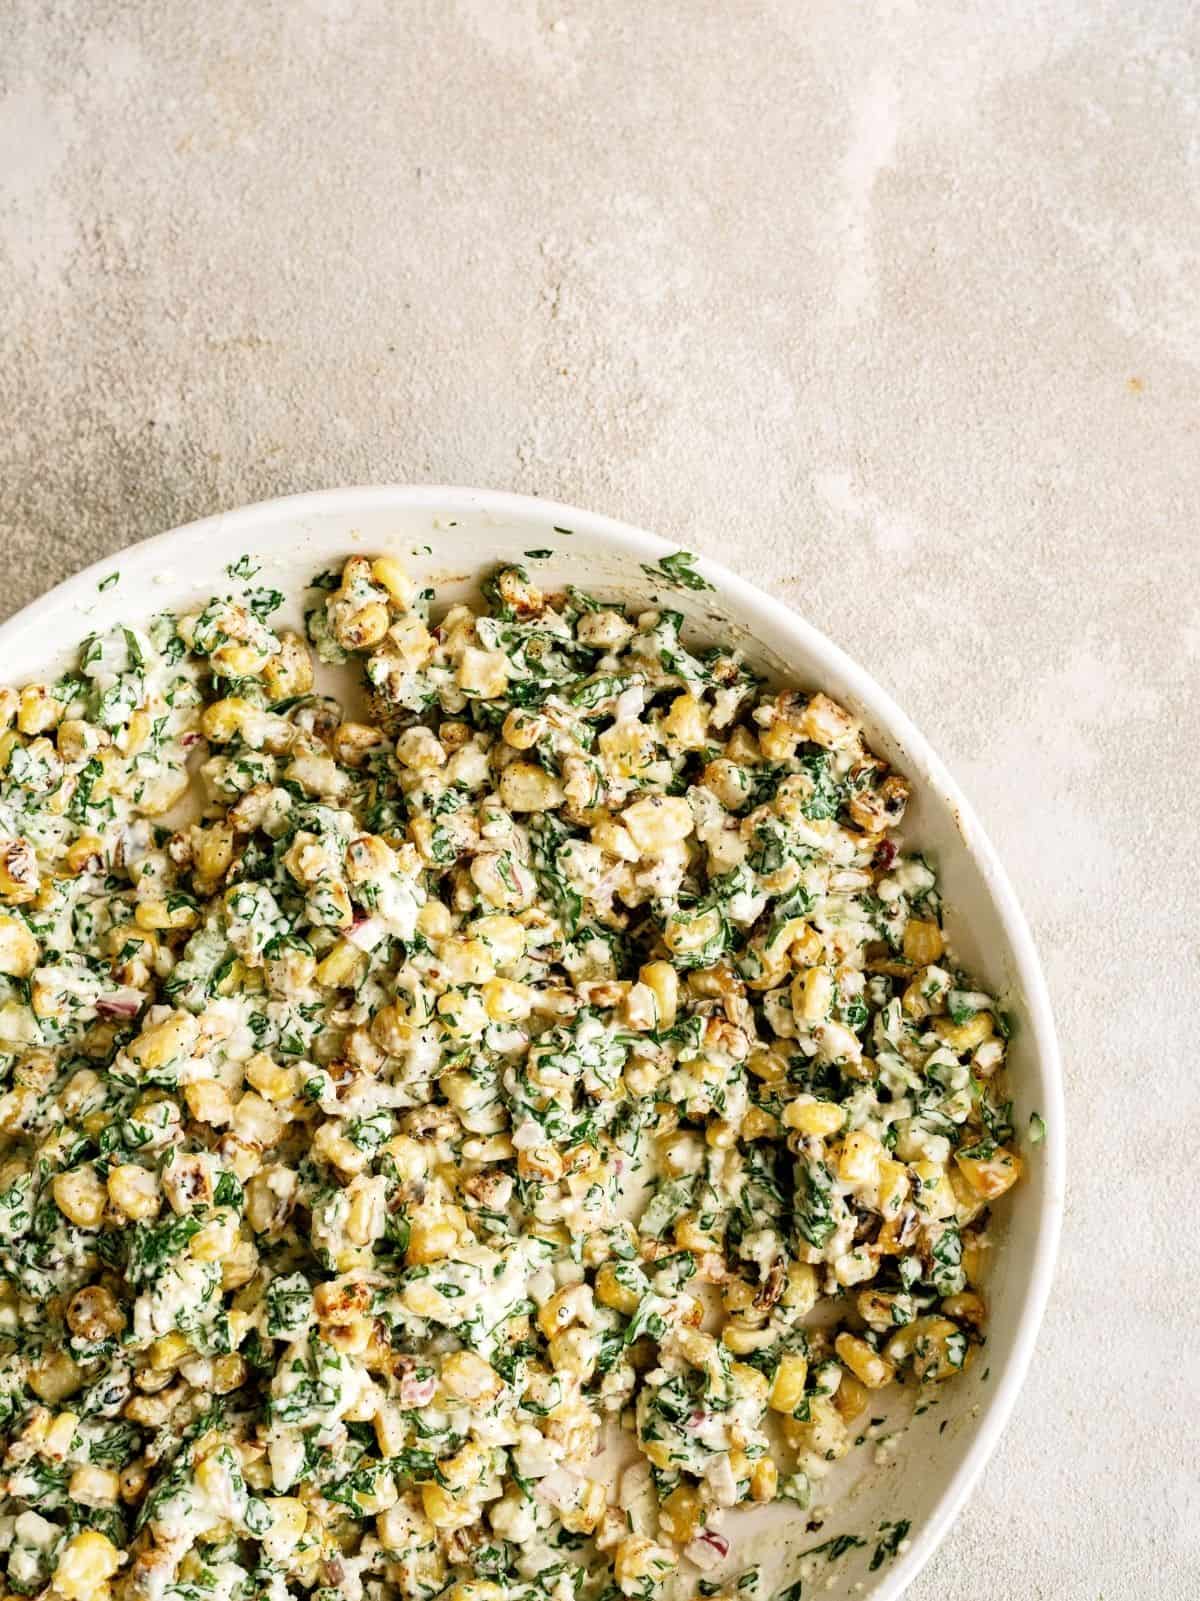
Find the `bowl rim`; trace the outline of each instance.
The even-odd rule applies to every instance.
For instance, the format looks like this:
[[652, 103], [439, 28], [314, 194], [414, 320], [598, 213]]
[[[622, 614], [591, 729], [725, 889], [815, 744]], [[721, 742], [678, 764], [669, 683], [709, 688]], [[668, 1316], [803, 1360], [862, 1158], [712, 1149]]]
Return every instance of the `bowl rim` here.
[[[1046, 1179], [1023, 1304], [999, 1383], [989, 1393], [966, 1453], [906, 1551], [879, 1582], [873, 1601], [896, 1601], [939, 1547], [969, 1496], [1002, 1436], [1028, 1371], [1050, 1291], [1060, 1241], [1065, 1201], [1065, 1113], [1062, 1064], [1047, 986], [1030, 929], [1008, 877], [972, 806], [928, 741], [891, 696], [864, 668], [795, 610], [705, 554], [697, 553], [696, 569], [747, 614], [764, 613], [782, 633], [795, 637], [814, 658], [829, 662], [869, 714], [900, 743], [923, 776], [959, 816], [965, 851], [974, 859], [1007, 938], [1032, 1037], [1032, 1048], [1042, 1066], [1045, 1139], [1039, 1149]], [[251, 541], [256, 530], [312, 515], [405, 508], [446, 512], [453, 505], [483, 514], [531, 516], [587, 533], [639, 559], [655, 560], [679, 550], [678, 544], [635, 525], [564, 502], [507, 491], [438, 484], [385, 484], [338, 487], [276, 497], [196, 520], [136, 542], [93, 563], [58, 584], [0, 624], [0, 651], [70, 603], [94, 600], [97, 580], [119, 562], [122, 575], [161, 568], [162, 557], [197, 539], [235, 534]]]

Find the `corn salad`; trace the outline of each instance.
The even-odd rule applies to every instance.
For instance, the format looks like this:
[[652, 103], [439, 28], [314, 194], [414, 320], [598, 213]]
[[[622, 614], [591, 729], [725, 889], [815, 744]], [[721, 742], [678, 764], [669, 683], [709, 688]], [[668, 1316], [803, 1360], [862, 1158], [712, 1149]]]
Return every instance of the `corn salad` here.
[[[92, 635], [61, 679], [0, 690], [0, 1553], [7, 1591], [85, 1601], [284, 1601], [289, 1596], [525, 1601], [683, 1593], [738, 1565], [738, 1507], [787, 1497], [804, 1507], [881, 1389], [933, 1385], [966, 1369], [984, 1341], [988, 1208], [1021, 1174], [1004, 1093], [1005, 1021], [947, 950], [933, 868], [894, 844], [909, 786], [866, 747], [854, 717], [823, 694], [767, 687], [732, 650], [688, 648], [669, 607], [627, 611], [574, 589], [548, 596], [517, 566], [487, 577], [481, 611], [455, 604], [432, 626], [430, 600], [393, 558], [352, 557], [309, 590], [304, 635], [271, 624], [283, 596], [236, 582], [200, 610]], [[319, 685], [353, 657], [366, 697], [359, 721]], [[615, 1438], [629, 1442], [626, 1465], [609, 1473], [596, 1454]]]

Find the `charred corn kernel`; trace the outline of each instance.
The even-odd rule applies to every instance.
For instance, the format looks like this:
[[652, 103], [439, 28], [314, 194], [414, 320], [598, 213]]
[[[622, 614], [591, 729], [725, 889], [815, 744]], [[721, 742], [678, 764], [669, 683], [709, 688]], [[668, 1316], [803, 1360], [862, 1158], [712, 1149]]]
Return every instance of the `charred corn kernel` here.
[[109, 1199], [105, 1185], [92, 1167], [82, 1167], [58, 1175], [53, 1179], [51, 1188], [56, 1206], [72, 1222], [84, 1228], [98, 1227]]
[[142, 1221], [155, 1216], [161, 1207], [159, 1181], [156, 1174], [136, 1164], [120, 1164], [110, 1169], [106, 1183], [108, 1195], [114, 1206], [130, 1221]]
[[281, 650], [268, 658], [262, 669], [262, 682], [273, 702], [308, 693], [313, 688], [314, 676], [312, 657], [307, 644], [295, 632], [285, 631], [279, 635]]
[[966, 1366], [974, 1350], [960, 1326], [946, 1317], [933, 1315], [920, 1318], [896, 1333], [884, 1348], [887, 1358], [896, 1365], [911, 1359], [914, 1376], [921, 1382], [941, 1382], [951, 1377]]
[[794, 1015], [806, 1022], [819, 1022], [828, 1017], [832, 1005], [835, 985], [832, 973], [826, 968], [814, 967], [796, 977], [791, 986], [791, 996]]
[[789, 1260], [787, 1268], [787, 1276], [782, 1297], [783, 1305], [801, 1317], [813, 1308], [818, 1297], [819, 1289], [817, 1270], [812, 1264]]
[[502, 727], [502, 736], [506, 744], [518, 750], [527, 750], [535, 745], [545, 726], [543, 719], [536, 714], [520, 708], [515, 708], [507, 714]]
[[83, 833], [68, 848], [63, 858], [65, 867], [71, 875], [77, 875], [96, 868], [102, 863], [104, 852], [102, 841], [95, 834]]
[[883, 1388], [895, 1378], [895, 1367], [891, 1362], [880, 1356], [868, 1342], [848, 1332], [842, 1332], [835, 1341], [835, 1348], [839, 1357], [852, 1374], [870, 1390]]
[[945, 944], [942, 931], [936, 922], [910, 918], [906, 923], [903, 935], [903, 949], [905, 957], [921, 968], [937, 962], [944, 952]]
[[40, 953], [37, 939], [21, 919], [10, 914], [0, 913], [0, 974], [19, 979], [28, 978], [37, 967]]
[[410, 610], [418, 592], [418, 586], [398, 561], [391, 557], [384, 556], [373, 561], [371, 565], [371, 576], [384, 589], [395, 606], [402, 613]]
[[85, 1529], [72, 1536], [60, 1552], [53, 1576], [54, 1589], [67, 1601], [90, 1601], [104, 1594], [109, 1579], [116, 1573], [120, 1563], [120, 1555], [116, 1546], [103, 1534], [93, 1529]]
[[776, 1333], [768, 1325], [752, 1322], [743, 1317], [735, 1316], [727, 1321], [721, 1336], [722, 1342], [727, 1349], [737, 1355], [748, 1355], [775, 1343]]
[[836, 1133], [843, 1127], [845, 1120], [845, 1110], [834, 1102], [814, 1100], [797, 1100], [791, 1102], [784, 1108], [782, 1121], [785, 1127], [810, 1136], [828, 1136]]
[[962, 1148], [955, 1155], [956, 1165], [972, 1190], [978, 1195], [992, 1201], [1002, 1195], [1015, 1184], [1021, 1175], [1022, 1165], [1020, 1157], [1008, 1148], [985, 1141], [973, 1146]]
[[865, 1130], [856, 1130], [848, 1133], [843, 1140], [837, 1158], [837, 1172], [840, 1179], [849, 1184], [867, 1184], [877, 1180], [880, 1161], [883, 1155], [883, 1148], [878, 1140]]
[[768, 1503], [775, 1499], [778, 1486], [778, 1470], [774, 1461], [768, 1456], [764, 1456], [755, 1463], [750, 1473], [750, 1489], [751, 1499], [758, 1503]]
[[947, 1017], [935, 1018], [932, 1026], [940, 1041], [960, 1055], [975, 1049], [993, 1036], [995, 1029], [995, 1019], [991, 1012], [986, 1010], [975, 1013], [964, 1022], [957, 1024]]
[[852, 1373], [847, 1371], [843, 1375], [833, 1398], [834, 1404], [841, 1417], [848, 1423], [862, 1414], [869, 1402], [870, 1391], [866, 1385]]
[[607, 1494], [605, 1485], [601, 1480], [589, 1479], [583, 1482], [574, 1505], [563, 1508], [559, 1513], [560, 1520], [568, 1533], [589, 1534], [594, 1532], [604, 1515], [607, 1504]]
[[441, 1386], [455, 1399], [475, 1403], [484, 1403], [495, 1399], [503, 1390], [503, 1381], [489, 1363], [472, 1351], [464, 1350], [452, 1353], [443, 1360], [440, 1377]]
[[556, 809], [564, 803], [565, 793], [561, 781], [543, 769], [529, 762], [517, 761], [505, 767], [500, 777], [499, 790], [501, 801], [507, 809], [518, 814], [539, 813]]
[[186, 1337], [178, 1332], [171, 1332], [160, 1337], [152, 1343], [148, 1352], [151, 1367], [156, 1371], [168, 1371], [173, 1369], [191, 1353], [192, 1348]]
[[508, 979], [494, 978], [486, 982], [482, 991], [483, 1003], [489, 1018], [494, 1022], [508, 1023], [519, 1022], [528, 1017], [532, 1009], [533, 993], [528, 985]]
[[24, 904], [34, 899], [40, 887], [40, 876], [33, 847], [23, 838], [0, 840], [0, 903], [11, 905]]
[[624, 809], [619, 821], [629, 833], [643, 858], [687, 838], [693, 832], [694, 822], [690, 806], [685, 797], [661, 795], [656, 793], [644, 797]]
[[781, 1358], [771, 1383], [767, 1404], [773, 1411], [790, 1414], [794, 1412], [803, 1399], [807, 1381], [808, 1363], [806, 1358], [796, 1353], [787, 1353]]

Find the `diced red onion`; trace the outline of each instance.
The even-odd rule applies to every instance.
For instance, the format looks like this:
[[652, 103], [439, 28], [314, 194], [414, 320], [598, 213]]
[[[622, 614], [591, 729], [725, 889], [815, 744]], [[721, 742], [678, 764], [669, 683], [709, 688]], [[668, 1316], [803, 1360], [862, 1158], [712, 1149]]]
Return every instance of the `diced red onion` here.
[[684, 1556], [701, 1570], [708, 1571], [717, 1566], [729, 1553], [730, 1544], [727, 1538], [714, 1530], [707, 1529], [684, 1548]]

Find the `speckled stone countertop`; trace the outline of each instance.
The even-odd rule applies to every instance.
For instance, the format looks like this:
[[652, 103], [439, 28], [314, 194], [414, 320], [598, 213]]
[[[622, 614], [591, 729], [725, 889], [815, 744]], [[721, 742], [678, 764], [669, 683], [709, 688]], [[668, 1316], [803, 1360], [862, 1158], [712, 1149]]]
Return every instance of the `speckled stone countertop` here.
[[1014, 877], [1047, 963], [1067, 1064], [1073, 1167], [1062, 1265], [1034, 1369], [1003, 1443], [955, 1531], [910, 1593], [914, 1601], [1193, 1601], [1200, 1592], [1200, 1488], [1193, 1435], [1200, 1380], [1191, 1263], [1200, 1092], [1189, 1025], [1200, 1001], [1193, 801], [1200, 789], [1200, 438], [1200, 30], [1188, 0], [931, 0], [851, 7], [828, 0], [380, 0], [206, 1], [10, 0], [0, 17], [0, 613], [99, 555], [195, 516], [282, 492], [349, 482], [425, 480], [509, 487], [574, 500], [719, 555], [801, 609], [896, 694], [967, 786]]

